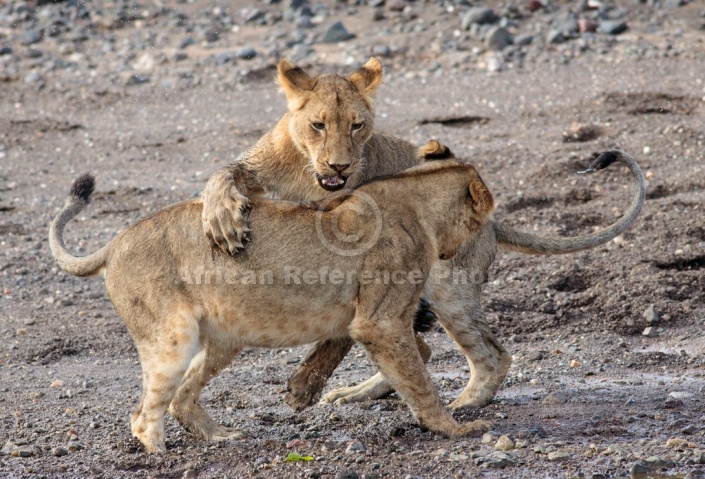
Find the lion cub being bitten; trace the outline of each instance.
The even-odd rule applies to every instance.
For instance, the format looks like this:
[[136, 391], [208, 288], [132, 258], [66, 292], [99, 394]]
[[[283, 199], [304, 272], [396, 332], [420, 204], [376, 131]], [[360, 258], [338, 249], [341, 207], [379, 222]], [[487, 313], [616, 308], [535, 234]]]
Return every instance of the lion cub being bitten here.
[[[485, 224], [493, 207], [493, 198], [473, 166], [449, 160], [427, 162], [398, 174], [363, 185], [355, 191], [321, 203], [301, 204], [255, 198], [249, 221], [253, 239], [243, 252], [234, 257], [213, 249], [201, 230], [201, 199], [172, 205], [132, 226], [94, 254], [81, 258], [72, 256], [63, 245], [64, 225], [85, 207], [94, 188], [94, 179], [86, 174], [75, 182], [66, 204], [50, 226], [50, 247], [60, 267], [74, 276], [88, 276], [103, 272], [109, 297], [126, 324], [138, 351], [143, 372], [143, 396], [131, 419], [132, 432], [150, 453], [165, 451], [164, 415], [167, 410], [190, 432], [205, 439], [242, 437], [243, 432], [218, 425], [201, 407], [198, 400], [204, 385], [244, 347], [278, 348], [349, 336], [363, 344], [374, 362], [411, 409], [419, 423], [431, 430], [453, 436], [485, 430], [485, 422], [457, 423], [442, 404], [416, 346], [412, 324], [426, 279], [438, 258], [449, 258]], [[340, 255], [336, 251], [350, 251], [350, 242], [360, 246], [357, 255]], [[392, 277], [391, 281], [376, 281], [376, 277]], [[431, 149], [444, 147], [432, 141]], [[325, 238], [326, 248], [321, 246], [319, 238]], [[322, 270], [331, 271], [324, 279]]]

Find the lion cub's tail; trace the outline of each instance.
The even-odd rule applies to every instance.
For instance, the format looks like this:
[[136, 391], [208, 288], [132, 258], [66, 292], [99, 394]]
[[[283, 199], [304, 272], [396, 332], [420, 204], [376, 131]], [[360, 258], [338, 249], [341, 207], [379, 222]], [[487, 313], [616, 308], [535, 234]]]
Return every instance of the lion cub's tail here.
[[66, 223], [75, 217], [89, 202], [95, 186], [95, 178], [87, 173], [77, 179], [73, 184], [69, 195], [64, 206], [52, 222], [49, 232], [49, 243], [52, 254], [61, 268], [69, 274], [82, 277], [95, 275], [105, 266], [109, 252], [109, 245], [105, 246], [98, 251], [86, 257], [77, 257], [70, 254], [66, 249], [63, 238], [63, 233]]
[[620, 162], [626, 164], [632, 174], [634, 181], [634, 195], [629, 209], [625, 215], [608, 227], [588, 235], [567, 238], [553, 237], [542, 237], [528, 233], [518, 231], [508, 226], [498, 223], [493, 223], [497, 241], [501, 249], [532, 254], [541, 254], [548, 255], [569, 253], [592, 248], [610, 241], [629, 227], [637, 217], [643, 205], [645, 197], [645, 188], [644, 177], [640, 168], [634, 159], [620, 150], [612, 150], [603, 153], [597, 158], [586, 171], [578, 173], [592, 173], [606, 167], [615, 162]]

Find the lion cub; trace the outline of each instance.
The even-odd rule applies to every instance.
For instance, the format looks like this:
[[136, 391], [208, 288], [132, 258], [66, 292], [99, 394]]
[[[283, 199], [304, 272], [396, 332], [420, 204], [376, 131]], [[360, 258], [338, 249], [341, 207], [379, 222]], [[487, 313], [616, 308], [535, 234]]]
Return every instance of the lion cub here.
[[239, 438], [244, 433], [218, 425], [203, 409], [198, 401], [203, 387], [245, 347], [281, 348], [349, 336], [362, 343], [382, 373], [409, 406], [418, 421], [428, 429], [453, 436], [485, 430], [485, 422], [457, 423], [442, 404], [416, 346], [412, 325], [422, 289], [432, 267], [440, 259], [449, 258], [484, 225], [493, 208], [492, 196], [473, 166], [450, 160], [429, 161], [399, 174], [365, 184], [351, 193], [307, 205], [256, 198], [249, 219], [253, 239], [243, 252], [233, 257], [212, 247], [201, 231], [202, 201], [194, 200], [172, 205], [130, 227], [97, 252], [85, 257], [74, 257], [66, 250], [63, 240], [64, 225], [85, 207], [94, 188], [94, 178], [85, 174], [75, 182], [67, 202], [50, 227], [50, 247], [61, 269], [80, 277], [103, 272], [109, 297], [126, 324], [138, 351], [143, 372], [142, 398], [131, 418], [132, 432], [150, 453], [165, 451], [164, 415], [167, 410], [191, 433], [205, 439]]

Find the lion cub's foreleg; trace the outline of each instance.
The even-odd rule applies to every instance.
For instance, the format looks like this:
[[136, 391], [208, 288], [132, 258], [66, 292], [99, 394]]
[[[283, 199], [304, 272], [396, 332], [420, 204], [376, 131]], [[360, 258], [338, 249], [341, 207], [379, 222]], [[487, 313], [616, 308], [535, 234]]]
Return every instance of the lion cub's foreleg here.
[[456, 436], [480, 432], [487, 429], [487, 424], [482, 421], [475, 421], [461, 426], [443, 406], [437, 391], [433, 385], [429, 374], [419, 353], [411, 326], [411, 316], [414, 311], [409, 311], [409, 321], [406, 325], [403, 318], [395, 318], [387, 312], [381, 312], [379, 317], [368, 318], [359, 314], [353, 321], [350, 328], [351, 337], [363, 344], [382, 373], [396, 391], [406, 402], [421, 425], [433, 431], [442, 433], [449, 436]]
[[[367, 380], [355, 386], [336, 389], [325, 395], [321, 401], [321, 404], [331, 404], [340, 405], [348, 403], [360, 402], [382, 398], [394, 392], [394, 388], [392, 386], [381, 373], [378, 373]], [[415, 337], [417, 346], [422, 358], [423, 362], [427, 363], [430, 358], [432, 353], [430, 348], [423, 338], [416, 332]]]
[[491, 401], [501, 386], [508, 372], [512, 362], [511, 356], [496, 339], [486, 324], [482, 321], [472, 321], [472, 327], [468, 327], [461, 321], [445, 323], [441, 317], [441, 323], [451, 337], [459, 346], [466, 356], [470, 368], [471, 378], [467, 385], [458, 397], [449, 406], [454, 409], [465, 407], [483, 407]]
[[194, 358], [183, 381], [169, 407], [169, 413], [173, 415], [183, 427], [196, 437], [207, 440], [241, 439], [247, 436], [244, 432], [233, 428], [229, 428], [221, 425], [211, 418], [201, 406], [199, 401], [201, 393], [206, 384], [223, 368], [229, 364], [239, 350], [225, 347], [220, 348], [211, 343], [204, 347]]
[[[434, 308], [438, 316], [438, 321], [463, 352], [470, 367], [470, 379], [464, 390], [450, 406], [455, 409], [463, 407], [482, 407], [489, 403], [502, 385], [512, 363], [512, 357], [499, 342], [486, 322], [480, 301], [482, 290], [482, 284], [456, 284], [446, 280], [440, 284], [433, 284]], [[484, 277], [478, 273], [470, 277]], [[469, 269], [477, 266], [470, 263]], [[486, 268], [481, 272], [486, 275]]]

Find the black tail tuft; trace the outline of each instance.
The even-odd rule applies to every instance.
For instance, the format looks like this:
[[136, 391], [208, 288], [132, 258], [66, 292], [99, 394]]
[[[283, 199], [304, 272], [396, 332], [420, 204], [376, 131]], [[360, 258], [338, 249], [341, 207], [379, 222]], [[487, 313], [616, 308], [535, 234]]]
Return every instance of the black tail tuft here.
[[588, 174], [603, 169], [607, 167], [613, 163], [618, 161], [626, 155], [621, 151], [617, 149], [603, 152], [595, 159], [587, 170], [578, 172], [580, 174]]
[[95, 179], [92, 175], [88, 174], [82, 174], [73, 184], [71, 190], [71, 196], [84, 201], [88, 202], [91, 195], [94, 191], [95, 187]]
[[619, 159], [622, 154], [622, 152], [618, 150], [611, 150], [602, 153], [595, 159], [589, 169], [599, 170], [607, 167], [611, 164], [619, 160]]

